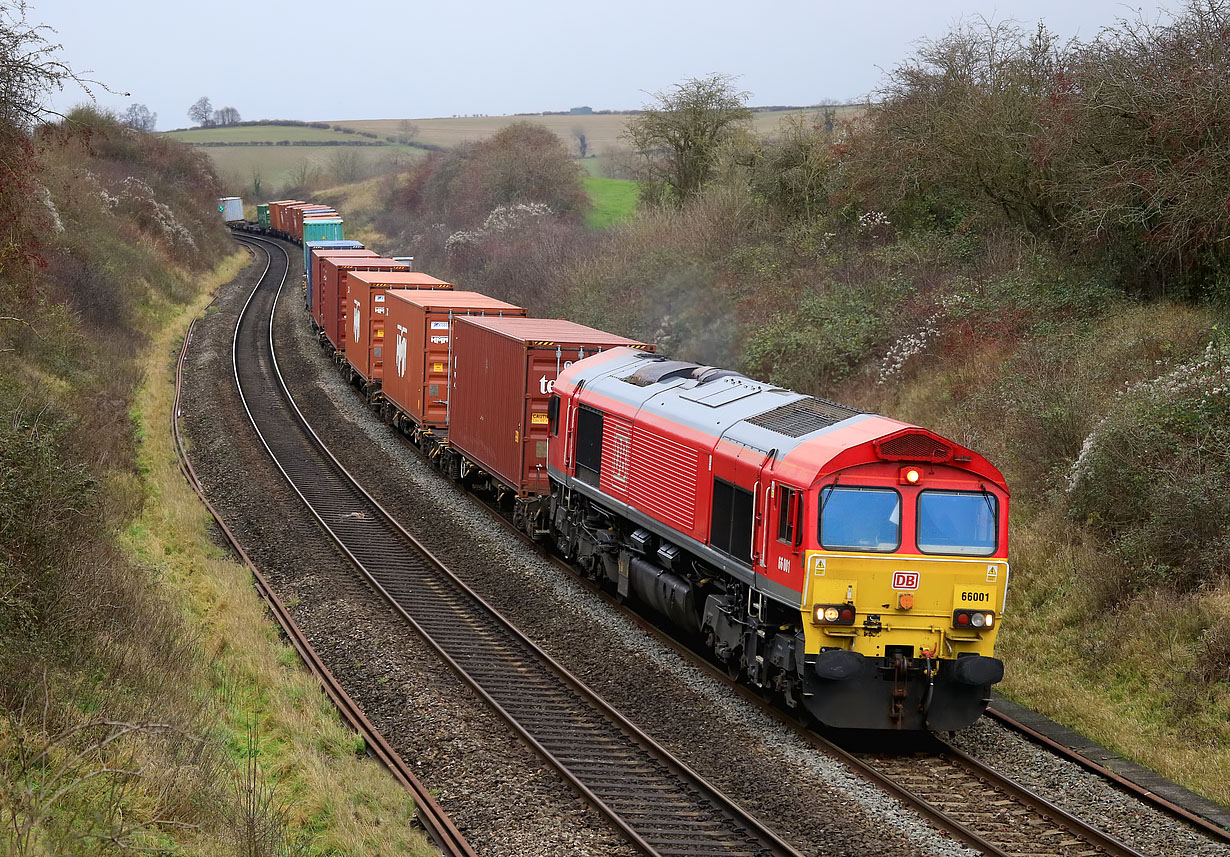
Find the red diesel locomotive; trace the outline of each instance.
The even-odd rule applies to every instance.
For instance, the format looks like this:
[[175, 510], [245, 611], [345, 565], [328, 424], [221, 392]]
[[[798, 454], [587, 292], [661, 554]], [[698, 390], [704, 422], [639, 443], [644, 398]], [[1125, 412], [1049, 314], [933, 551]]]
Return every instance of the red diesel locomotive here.
[[1004, 667], [992, 654], [1008, 578], [1006, 539], [1008, 492], [1001, 473], [982, 457], [925, 429], [788, 391], [727, 371], [617, 348], [576, 363], [559, 376], [551, 403], [548, 470], [552, 483], [550, 530], [559, 550], [593, 576], [613, 582], [620, 594], [643, 600], [684, 628], [700, 633], [729, 669], [834, 727], [952, 730], [979, 718]]

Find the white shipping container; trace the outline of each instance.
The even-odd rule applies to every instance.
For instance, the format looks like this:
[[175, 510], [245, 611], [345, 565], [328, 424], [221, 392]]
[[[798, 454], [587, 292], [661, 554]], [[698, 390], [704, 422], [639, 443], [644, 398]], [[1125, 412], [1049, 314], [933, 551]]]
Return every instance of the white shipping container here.
[[238, 197], [218, 198], [218, 207], [224, 221], [226, 222], [243, 221], [244, 219], [242, 198]]

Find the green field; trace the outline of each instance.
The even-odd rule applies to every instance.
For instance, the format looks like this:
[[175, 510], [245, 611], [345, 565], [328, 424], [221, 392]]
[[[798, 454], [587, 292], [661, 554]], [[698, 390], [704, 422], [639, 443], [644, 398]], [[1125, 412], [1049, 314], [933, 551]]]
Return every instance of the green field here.
[[388, 143], [382, 139], [377, 141], [354, 134], [348, 134], [339, 131], [301, 126], [264, 125], [195, 128], [183, 131], [168, 132], [165, 136], [187, 143], [262, 143], [282, 141], [301, 142], [337, 142], [358, 141]]
[[633, 181], [594, 177], [587, 177], [583, 180], [585, 189], [591, 200], [593, 207], [586, 217], [586, 224], [595, 229], [604, 229], [629, 219], [634, 215], [637, 205], [639, 192], [637, 183]]

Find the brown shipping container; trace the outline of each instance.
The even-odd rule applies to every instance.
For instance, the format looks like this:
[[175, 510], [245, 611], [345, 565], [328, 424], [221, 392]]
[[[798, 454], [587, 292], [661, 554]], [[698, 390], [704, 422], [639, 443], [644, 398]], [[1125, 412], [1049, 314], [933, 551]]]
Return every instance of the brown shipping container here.
[[337, 350], [344, 352], [347, 331], [345, 325], [347, 314], [347, 284], [345, 278], [347, 272], [353, 270], [380, 270], [388, 272], [409, 272], [409, 265], [382, 257], [366, 258], [333, 258], [325, 257], [321, 262], [322, 276], [320, 281], [322, 306], [320, 322], [326, 336]]
[[288, 206], [302, 204], [302, 201], [296, 200], [282, 200], [270, 203], [270, 209], [271, 225], [274, 230], [283, 233], [287, 232], [286, 223], [286, 210]]
[[382, 387], [385, 396], [420, 426], [436, 429], [447, 427], [448, 369], [451, 356], [451, 331], [456, 318], [463, 316], [526, 316], [523, 308], [471, 291], [431, 293], [401, 291], [388, 294], [385, 327], [394, 360], [386, 364]]
[[295, 238], [302, 239], [302, 219], [305, 212], [318, 211], [333, 211], [330, 207], [325, 205], [310, 203], [306, 203], [288, 207], [289, 219], [289, 225], [288, 234]]
[[383, 378], [383, 353], [388, 323], [388, 297], [400, 291], [416, 292], [420, 290], [451, 290], [453, 285], [421, 272], [393, 273], [382, 271], [347, 271], [345, 275], [347, 294], [348, 330], [346, 336], [346, 357], [351, 366], [367, 381], [377, 381]]
[[327, 257], [342, 259], [359, 258], [382, 258], [375, 251], [364, 249], [341, 250], [333, 249], [314, 249], [310, 251], [312, 269], [311, 276], [313, 285], [311, 315], [318, 325], [323, 325], [322, 309], [323, 305], [321, 284], [323, 275], [321, 264], [321, 260]]
[[652, 346], [564, 320], [458, 317], [453, 334], [453, 356], [450, 396], [449, 435], [450, 444], [521, 495], [545, 494], [550, 488], [546, 468], [548, 430], [547, 407], [550, 394], [560, 371], [578, 360], [610, 348], [623, 346], [652, 351]]

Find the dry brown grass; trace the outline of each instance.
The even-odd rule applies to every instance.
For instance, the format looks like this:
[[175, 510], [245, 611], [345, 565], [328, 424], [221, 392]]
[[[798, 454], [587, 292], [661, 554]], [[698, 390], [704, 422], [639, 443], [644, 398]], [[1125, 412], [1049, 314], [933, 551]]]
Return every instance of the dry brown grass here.
[[[586, 133], [590, 151], [600, 155], [608, 150], [627, 149], [627, 144], [621, 137], [631, 114], [626, 112], [609, 114], [570, 115], [491, 116], [411, 119], [420, 130], [414, 141], [448, 147], [489, 137], [508, 125], [521, 121], [527, 121], [544, 126], [559, 136], [569, 148], [575, 149], [573, 130], [580, 127]], [[756, 132], [763, 135], [775, 133], [782, 121], [791, 116], [813, 117], [815, 110], [760, 112], [753, 113], [753, 126]], [[330, 122], [339, 126], [377, 134], [382, 137], [398, 135], [401, 119], [374, 119]], [[838, 107], [836, 111], [839, 119], [851, 118], [862, 111], [862, 107]]]

